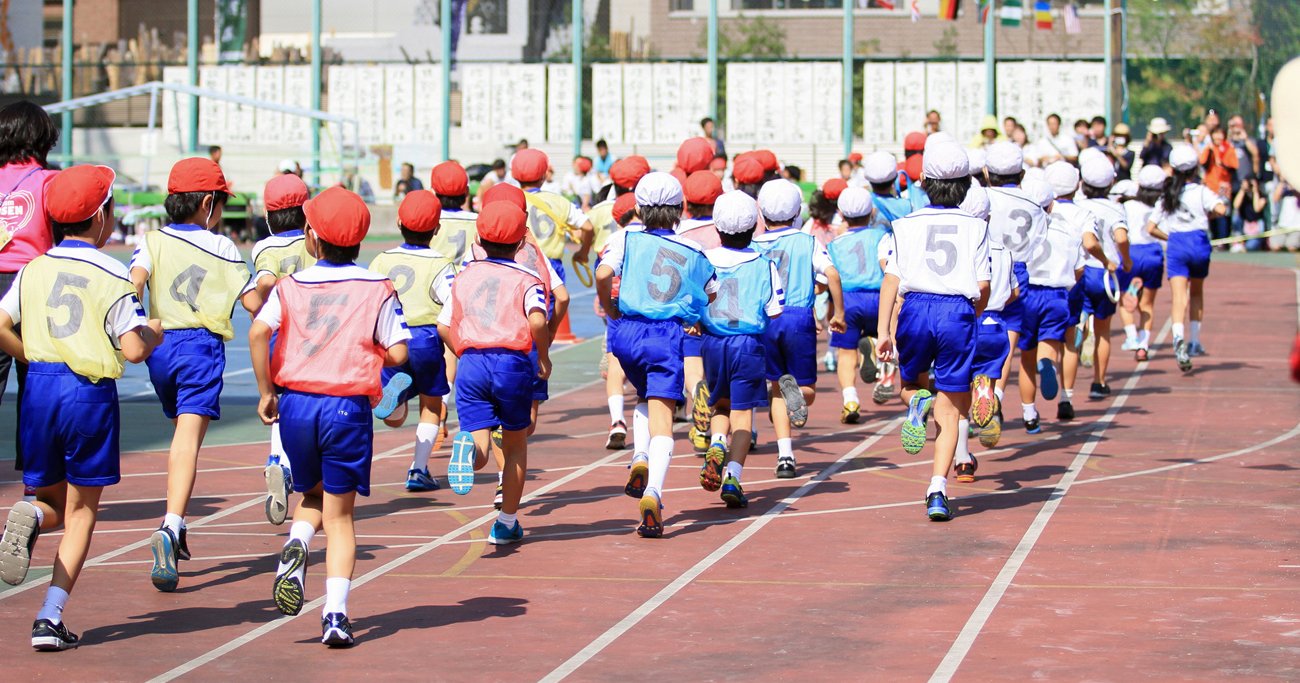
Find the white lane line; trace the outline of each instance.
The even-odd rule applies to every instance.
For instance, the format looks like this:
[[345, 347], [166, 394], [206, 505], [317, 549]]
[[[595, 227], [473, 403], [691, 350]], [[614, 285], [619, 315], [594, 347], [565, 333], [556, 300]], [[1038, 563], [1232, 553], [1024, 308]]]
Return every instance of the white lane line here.
[[[930, 683], [946, 683], [951, 680], [1042, 534], [1050, 520], [1116, 416], [1125, 404], [1150, 363], [1144, 361], [1136, 367], [1120, 392], [1104, 415], [1095, 423], [1091, 436], [1079, 450], [1024, 534], [930, 678]], [[1171, 322], [1167, 321], [1154, 343], [1161, 344], [1171, 329]]]
[[541, 679], [542, 683], [555, 683], [564, 679], [593, 658], [688, 585], [704, 572], [746, 541], [819, 484], [832, 476], [860, 454], [898, 426], [903, 420], [898, 418], [829, 465], [816, 476], [787, 496], [709, 555], [695, 564], [645, 602], [574, 655]]

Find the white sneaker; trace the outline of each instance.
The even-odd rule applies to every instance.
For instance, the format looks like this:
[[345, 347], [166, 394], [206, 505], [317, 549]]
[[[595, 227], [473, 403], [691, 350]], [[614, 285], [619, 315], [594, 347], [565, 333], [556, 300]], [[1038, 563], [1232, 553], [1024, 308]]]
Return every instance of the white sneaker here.
[[1136, 351], [1140, 346], [1136, 338], [1130, 337], [1126, 337], [1121, 347], [1123, 351]]

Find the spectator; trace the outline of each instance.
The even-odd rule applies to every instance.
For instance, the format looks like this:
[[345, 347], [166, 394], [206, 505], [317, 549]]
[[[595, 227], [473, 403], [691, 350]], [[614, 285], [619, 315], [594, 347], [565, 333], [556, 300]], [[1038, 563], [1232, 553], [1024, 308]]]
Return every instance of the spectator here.
[[714, 154], [725, 156], [726, 154], [725, 145], [721, 135], [716, 132], [714, 119], [706, 117], [699, 122], [702, 130], [702, 136], [713, 141], [716, 149]]
[[1042, 140], [1035, 145], [1039, 164], [1045, 166], [1057, 161], [1063, 160], [1071, 164], [1076, 163], [1079, 150], [1073, 135], [1061, 130], [1061, 118], [1057, 113], [1052, 113], [1046, 118], [1047, 133]]
[[415, 175], [415, 171], [414, 166], [410, 163], [402, 163], [400, 171], [400, 176], [398, 181], [395, 185], [394, 197], [399, 200], [407, 193], [424, 189], [422, 182]]
[[1003, 133], [1007, 139], [1012, 139], [1014, 134], [1015, 128], [1020, 125], [1017, 119], [1012, 116], [1006, 116], [1002, 122], [1002, 127]]
[[290, 174], [295, 175], [301, 178], [303, 174], [303, 170], [301, 166], [297, 161], [289, 159], [285, 159], [280, 161], [277, 167], [277, 172], [280, 174]]
[[1293, 187], [1278, 173], [1276, 177], [1276, 182], [1271, 198], [1275, 213], [1273, 224], [1274, 229], [1282, 230], [1289, 229], [1297, 231], [1284, 234], [1275, 234], [1268, 239], [1270, 249], [1277, 251], [1286, 251], [1295, 252], [1300, 251], [1300, 193]]
[[783, 178], [797, 184], [802, 181], [802, 171], [799, 167], [792, 165], [787, 165], [782, 168], [780, 172]]
[[1080, 119], [1075, 121], [1073, 126], [1076, 145], [1080, 151], [1092, 146], [1094, 146], [1090, 133], [1090, 126], [1088, 121], [1084, 119]]
[[608, 179], [609, 170], [615, 160], [609, 151], [607, 143], [604, 139], [600, 139], [595, 143], [597, 154], [592, 163], [598, 179], [602, 183]]
[[841, 159], [838, 163], [838, 168], [841, 180], [848, 182], [852, 179], [854, 167], [852, 163], [847, 159]]
[[[1248, 178], [1242, 182], [1233, 202], [1235, 221], [1234, 233], [1250, 237], [1256, 236], [1263, 232], [1263, 226], [1267, 205], [1267, 196], [1260, 190], [1257, 178]], [[1238, 252], [1263, 250], [1265, 240], [1255, 237], [1243, 243], [1233, 243], [1231, 251]]]
[[1195, 146], [1198, 152], [1212, 144], [1211, 135], [1214, 131], [1220, 128], [1220, 118], [1216, 110], [1212, 108], [1207, 111], [1202, 124], [1193, 131], [1190, 142]]
[[[1221, 128], [1216, 128], [1209, 134], [1210, 145], [1201, 150], [1199, 160], [1204, 172], [1203, 184], [1222, 198], [1226, 204], [1231, 205], [1232, 195], [1232, 182], [1239, 165], [1235, 148], [1226, 138], [1226, 132]], [[1230, 215], [1210, 219], [1211, 238], [1220, 239], [1229, 236], [1231, 223]]]
[[1017, 123], [1011, 134], [1010, 139], [1016, 145], [1021, 148], [1025, 164], [1029, 166], [1036, 166], [1041, 165], [1036, 146], [1029, 143], [1026, 129], [1021, 125]]
[[571, 199], [585, 212], [592, 206], [592, 196], [600, 188], [592, 170], [594, 165], [590, 157], [580, 156], [574, 159], [570, 172], [566, 173], [560, 185], [560, 193]]
[[940, 132], [941, 128], [941, 114], [936, 110], [929, 110], [926, 115], [925, 125], [924, 129], [927, 135]]
[[1001, 130], [999, 130], [997, 117], [993, 115], [985, 115], [981, 121], [980, 127], [980, 131], [970, 142], [968, 146], [973, 148], [986, 147], [996, 142], [1008, 139]]
[[1132, 180], [1132, 169], [1137, 155], [1128, 148], [1131, 138], [1131, 132], [1129, 126], [1123, 123], [1119, 123], [1114, 126], [1109, 146], [1105, 150], [1112, 159], [1116, 170], [1116, 180]]
[[1146, 139], [1143, 147], [1139, 155], [1144, 165], [1159, 165], [1168, 172], [1170, 170], [1169, 159], [1173, 147], [1166, 139], [1166, 135], [1171, 129], [1166, 119], [1157, 116], [1151, 120], [1148, 126]]
[[1263, 161], [1263, 167], [1260, 179], [1268, 187], [1275, 179], [1276, 160], [1273, 153], [1273, 142], [1274, 138], [1273, 125], [1273, 119], [1270, 117], [1265, 120], [1265, 136], [1258, 141], [1260, 157]]
[[208, 147], [209, 158], [216, 164], [220, 165], [223, 152], [222, 147], [215, 145]]
[[1108, 139], [1106, 134], [1108, 123], [1104, 117], [1100, 116], [1096, 116], [1090, 121], [1088, 134], [1093, 146], [1105, 149], [1108, 145]]
[[1228, 139], [1234, 147], [1240, 164], [1237, 175], [1237, 186], [1241, 185], [1243, 181], [1250, 179], [1258, 179], [1261, 175], [1262, 160], [1258, 143], [1250, 137], [1246, 129], [1243, 118], [1239, 115], [1233, 115], [1228, 122]]

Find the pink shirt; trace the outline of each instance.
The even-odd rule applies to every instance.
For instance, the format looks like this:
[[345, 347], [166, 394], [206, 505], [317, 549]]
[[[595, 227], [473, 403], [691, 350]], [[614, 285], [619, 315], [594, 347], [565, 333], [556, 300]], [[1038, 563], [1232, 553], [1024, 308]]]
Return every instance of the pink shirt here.
[[58, 171], [43, 169], [33, 161], [8, 164], [0, 169], [0, 226], [11, 235], [11, 241], [0, 250], [0, 272], [16, 272], [36, 257], [43, 254], [53, 246], [51, 225], [45, 209], [45, 187]]

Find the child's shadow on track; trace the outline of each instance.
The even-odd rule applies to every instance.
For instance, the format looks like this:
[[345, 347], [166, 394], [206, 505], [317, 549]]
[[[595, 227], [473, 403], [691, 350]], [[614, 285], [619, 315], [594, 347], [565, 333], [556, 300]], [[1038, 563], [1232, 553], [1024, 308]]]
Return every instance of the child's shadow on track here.
[[[355, 518], [359, 520], [381, 517], [391, 513], [410, 510], [444, 507], [449, 507], [454, 504], [445, 499], [441, 500], [432, 497], [408, 495], [401, 495], [382, 502], [357, 508]], [[451, 493], [448, 489], [432, 492], [436, 495], [443, 493]]]
[[[107, 500], [98, 512], [97, 523], [158, 519], [163, 501], [116, 503]], [[210, 497], [196, 497], [191, 499], [186, 513], [191, 519], [212, 515], [230, 504], [229, 499]]]
[[[437, 628], [455, 624], [482, 621], [493, 618], [507, 618], [525, 616], [528, 600], [514, 597], [476, 597], [464, 600], [454, 605], [418, 605], [397, 610], [383, 614], [359, 618], [355, 624], [358, 643], [362, 645], [408, 630]], [[303, 643], [318, 643], [318, 638], [297, 641]]]
[[624, 488], [620, 486], [601, 486], [583, 491], [563, 490], [555, 490], [534, 498], [527, 503], [527, 515], [531, 516], [542, 515], [558, 510], [572, 504], [594, 501], [623, 495]]
[[282, 617], [269, 598], [241, 603], [230, 607], [215, 607], [195, 606], [131, 616], [127, 622], [98, 627], [87, 631], [82, 634], [84, 644], [95, 645], [150, 635], [195, 633], [218, 627], [225, 627], [240, 624], [262, 624]]
[[[193, 593], [243, 581], [264, 582], [269, 597], [270, 583], [278, 565], [278, 552], [272, 552], [263, 557], [227, 561], [191, 571], [185, 571], [186, 564], [181, 564], [181, 573], [182, 583], [175, 593]], [[381, 545], [369, 545], [357, 544], [357, 560], [374, 560], [374, 551], [385, 548]], [[325, 551], [323, 547], [311, 553], [308, 564], [309, 568], [314, 565], [323, 568], [325, 560]], [[208, 575], [217, 575], [212, 580], [198, 584], [189, 584], [190, 580]], [[203, 561], [200, 556], [197, 561]]]
[[986, 478], [997, 483], [997, 491], [1014, 491], [1025, 488], [1027, 485], [1056, 478], [1062, 475], [1067, 471], [1067, 467], [1063, 465], [1050, 465], [1045, 464], [1032, 466], [1022, 469], [999, 472]]
[[977, 494], [950, 499], [955, 515], [964, 517], [992, 511], [1005, 510], [1046, 502], [1054, 489], [1046, 487], [1043, 488], [1018, 489], [1009, 489], [1009, 493], [999, 495], [989, 494]]

